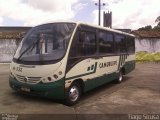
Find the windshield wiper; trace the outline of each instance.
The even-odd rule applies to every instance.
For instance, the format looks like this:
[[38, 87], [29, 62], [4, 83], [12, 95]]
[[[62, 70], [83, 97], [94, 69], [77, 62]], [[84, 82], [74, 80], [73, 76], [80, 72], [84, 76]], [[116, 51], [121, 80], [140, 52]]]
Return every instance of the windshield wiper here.
[[21, 57], [33, 46], [34, 49], [34, 47], [38, 42], [37, 40], [36, 42], [35, 42], [29, 46], [26, 50], [24, 50], [18, 58], [19, 61]]

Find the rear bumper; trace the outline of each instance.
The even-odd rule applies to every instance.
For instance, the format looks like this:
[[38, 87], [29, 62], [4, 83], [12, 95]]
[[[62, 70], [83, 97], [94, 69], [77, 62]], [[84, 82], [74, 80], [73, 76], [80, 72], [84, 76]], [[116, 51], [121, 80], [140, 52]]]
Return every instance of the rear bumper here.
[[[44, 97], [58, 99], [65, 99], [65, 95], [64, 78], [52, 83], [43, 83], [41, 82], [37, 84], [30, 84], [22, 83], [16, 80], [16, 78], [14, 78], [10, 77], [9, 80], [9, 84], [11, 88], [22, 93], [30, 95]], [[28, 92], [27, 92], [21, 89], [24, 88], [25, 88], [29, 90]]]

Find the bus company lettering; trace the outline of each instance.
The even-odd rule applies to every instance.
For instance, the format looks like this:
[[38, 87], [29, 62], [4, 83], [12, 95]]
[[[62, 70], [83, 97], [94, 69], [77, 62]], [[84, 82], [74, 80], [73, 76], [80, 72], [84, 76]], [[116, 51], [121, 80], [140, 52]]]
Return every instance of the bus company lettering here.
[[99, 67], [102, 68], [109, 67], [117, 65], [117, 61], [113, 61], [109, 62], [104, 62], [99, 64]]

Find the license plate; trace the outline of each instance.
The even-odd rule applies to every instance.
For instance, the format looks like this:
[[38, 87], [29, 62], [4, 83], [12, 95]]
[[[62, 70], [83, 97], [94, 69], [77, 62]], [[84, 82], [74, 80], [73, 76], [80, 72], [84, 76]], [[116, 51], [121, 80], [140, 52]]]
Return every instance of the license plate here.
[[21, 90], [26, 92], [30, 92], [30, 90], [31, 89], [27, 88], [22, 87]]

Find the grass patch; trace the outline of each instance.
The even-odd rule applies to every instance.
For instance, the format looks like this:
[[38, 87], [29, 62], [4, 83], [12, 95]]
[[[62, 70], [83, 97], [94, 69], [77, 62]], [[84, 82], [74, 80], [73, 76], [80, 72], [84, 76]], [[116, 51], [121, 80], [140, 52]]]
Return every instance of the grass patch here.
[[150, 62], [160, 62], [160, 52], [156, 53], [140, 52], [139, 52], [137, 53], [136, 54], [136, 61], [137, 63]]

